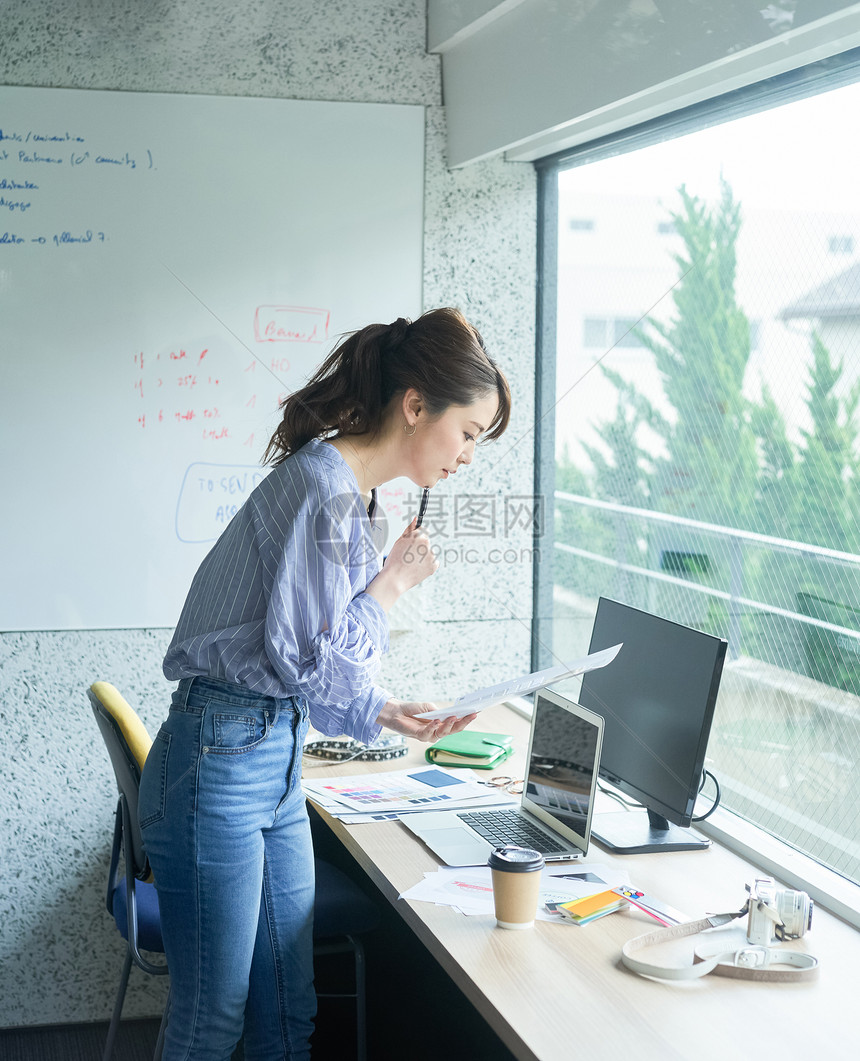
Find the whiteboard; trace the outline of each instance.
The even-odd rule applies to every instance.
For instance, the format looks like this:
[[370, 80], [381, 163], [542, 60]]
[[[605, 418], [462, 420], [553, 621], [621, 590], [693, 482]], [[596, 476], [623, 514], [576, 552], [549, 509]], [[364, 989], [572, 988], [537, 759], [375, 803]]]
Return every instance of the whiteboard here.
[[196, 567], [248, 493], [265, 473], [259, 463], [283, 397], [300, 386], [341, 334], [367, 324], [421, 313], [424, 122], [422, 107], [0, 87], [0, 427], [3, 455], [2, 585], [0, 589], [0, 630], [173, 627]]

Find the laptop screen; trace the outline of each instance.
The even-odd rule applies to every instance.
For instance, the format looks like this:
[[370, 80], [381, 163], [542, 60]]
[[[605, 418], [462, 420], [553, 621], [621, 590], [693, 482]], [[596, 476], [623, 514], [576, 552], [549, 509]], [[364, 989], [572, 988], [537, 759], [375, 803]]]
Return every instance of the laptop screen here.
[[596, 785], [604, 720], [600, 716], [549, 690], [536, 692], [527, 770], [523, 795], [523, 806], [542, 820], [566, 835], [568, 831], [575, 835], [575, 841], [583, 850], [587, 850]]

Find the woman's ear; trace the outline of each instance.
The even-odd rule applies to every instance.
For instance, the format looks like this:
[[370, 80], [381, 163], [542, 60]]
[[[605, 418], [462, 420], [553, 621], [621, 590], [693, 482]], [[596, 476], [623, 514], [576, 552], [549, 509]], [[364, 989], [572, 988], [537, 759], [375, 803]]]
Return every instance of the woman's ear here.
[[402, 400], [402, 412], [407, 425], [411, 427], [415, 425], [423, 411], [424, 405], [420, 393], [414, 388], [410, 388], [405, 391]]

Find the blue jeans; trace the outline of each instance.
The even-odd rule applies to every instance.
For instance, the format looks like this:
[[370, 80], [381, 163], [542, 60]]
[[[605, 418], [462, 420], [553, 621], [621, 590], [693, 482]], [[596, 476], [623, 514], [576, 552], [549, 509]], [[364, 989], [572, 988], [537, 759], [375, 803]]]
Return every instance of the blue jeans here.
[[170, 713], [152, 745], [141, 779], [139, 817], [155, 880], [172, 987], [163, 1061], [228, 1061], [244, 1030], [245, 1058], [252, 1061], [309, 1059], [309, 1038], [316, 1006], [313, 984], [313, 947], [314, 863], [305, 800], [300, 786], [301, 750], [308, 723], [306, 704], [297, 698], [274, 699], [216, 679], [183, 679], [173, 697]]

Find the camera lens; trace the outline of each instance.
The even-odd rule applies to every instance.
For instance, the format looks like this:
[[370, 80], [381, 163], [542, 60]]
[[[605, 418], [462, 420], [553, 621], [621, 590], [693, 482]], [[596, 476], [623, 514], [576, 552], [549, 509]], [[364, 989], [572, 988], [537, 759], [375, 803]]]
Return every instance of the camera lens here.
[[813, 902], [806, 893], [799, 891], [786, 890], [778, 893], [776, 897], [776, 903], [777, 909], [784, 926], [783, 932], [785, 937], [790, 938], [802, 937], [811, 925]]

